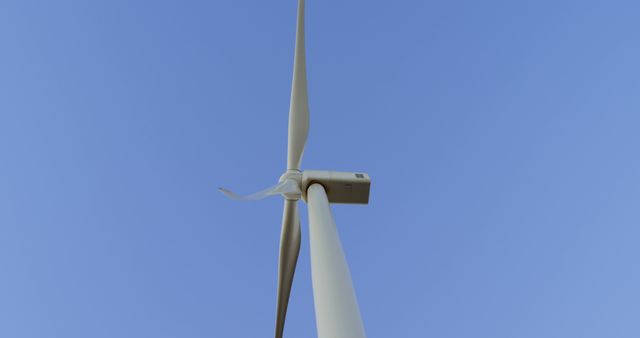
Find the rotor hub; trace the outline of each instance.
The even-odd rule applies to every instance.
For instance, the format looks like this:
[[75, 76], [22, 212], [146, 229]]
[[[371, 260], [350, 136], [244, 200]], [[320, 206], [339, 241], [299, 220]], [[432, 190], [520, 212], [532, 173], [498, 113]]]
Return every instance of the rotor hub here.
[[303, 175], [301, 171], [297, 170], [288, 169], [285, 173], [283, 173], [279, 179], [279, 182], [291, 181], [295, 183], [298, 188], [297, 191], [290, 192], [286, 192], [282, 193], [283, 197], [288, 200], [299, 200], [302, 196], [302, 179]]

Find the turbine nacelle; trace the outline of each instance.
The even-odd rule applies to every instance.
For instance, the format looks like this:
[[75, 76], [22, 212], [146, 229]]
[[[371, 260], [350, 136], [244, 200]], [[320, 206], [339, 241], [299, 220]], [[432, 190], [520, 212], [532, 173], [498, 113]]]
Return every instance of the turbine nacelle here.
[[307, 170], [302, 173], [302, 182], [301, 187], [303, 200], [307, 202], [307, 191], [310, 186], [315, 183], [321, 184], [324, 188], [327, 194], [328, 199], [330, 203], [341, 204], [368, 204], [369, 198], [371, 180], [368, 174], [360, 172], [345, 172], [329, 171]]

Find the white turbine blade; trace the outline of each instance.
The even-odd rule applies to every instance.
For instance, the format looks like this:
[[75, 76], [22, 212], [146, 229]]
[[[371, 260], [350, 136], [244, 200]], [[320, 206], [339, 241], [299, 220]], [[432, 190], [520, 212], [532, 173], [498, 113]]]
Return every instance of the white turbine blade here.
[[275, 338], [282, 338], [289, 297], [299, 253], [301, 238], [300, 221], [297, 208], [297, 200], [285, 200], [282, 225], [279, 258], [277, 299]]
[[285, 180], [273, 186], [252, 194], [244, 196], [235, 193], [227, 189], [221, 187], [217, 189], [228, 197], [235, 200], [257, 200], [265, 198], [273, 195], [282, 194], [299, 193], [300, 189], [296, 181], [290, 180]]
[[307, 88], [305, 48], [305, 26], [304, 22], [305, 10], [305, 0], [299, 0], [298, 4], [296, 40], [293, 75], [290, 106], [288, 132], [288, 146], [287, 169], [299, 170], [304, 149], [308, 134], [309, 124], [309, 114]]

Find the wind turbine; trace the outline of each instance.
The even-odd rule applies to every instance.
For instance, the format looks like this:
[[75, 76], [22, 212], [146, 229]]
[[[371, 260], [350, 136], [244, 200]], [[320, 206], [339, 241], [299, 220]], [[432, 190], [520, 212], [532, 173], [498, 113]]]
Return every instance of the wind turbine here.
[[297, 208], [299, 198], [307, 202], [309, 213], [309, 232], [314, 302], [318, 336], [322, 338], [365, 338], [365, 333], [350, 274], [330, 207], [330, 203], [368, 204], [370, 179], [366, 173], [323, 171], [309, 170], [301, 171], [300, 165], [309, 129], [309, 117], [306, 70], [304, 21], [305, 0], [298, 0], [296, 39], [288, 130], [287, 169], [276, 185], [248, 196], [241, 196], [223, 188], [218, 189], [231, 199], [248, 200], [255, 200], [278, 194], [284, 196], [284, 207], [280, 243], [275, 334], [276, 338], [282, 338], [290, 293], [301, 242], [300, 220]]

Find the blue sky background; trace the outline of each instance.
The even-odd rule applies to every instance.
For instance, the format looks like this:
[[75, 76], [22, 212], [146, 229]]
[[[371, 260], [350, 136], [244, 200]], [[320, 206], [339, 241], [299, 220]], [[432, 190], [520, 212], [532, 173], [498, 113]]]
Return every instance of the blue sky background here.
[[[373, 180], [370, 206], [334, 206], [334, 212], [352, 271], [368, 337], [509, 338], [597, 337], [636, 338], [640, 336], [640, 25], [638, 1], [308, 1], [307, 24], [311, 127], [303, 168], [368, 171]], [[0, 336], [14, 338], [159, 337], [269, 337], [273, 334], [278, 243], [282, 203], [279, 197], [251, 203], [230, 202], [215, 190], [220, 184], [244, 193], [273, 184], [285, 168], [288, 107], [293, 55], [296, 1], [4, 1], [0, 2]], [[285, 334], [289, 337], [315, 337], [306, 212], [303, 206], [303, 242]]]

